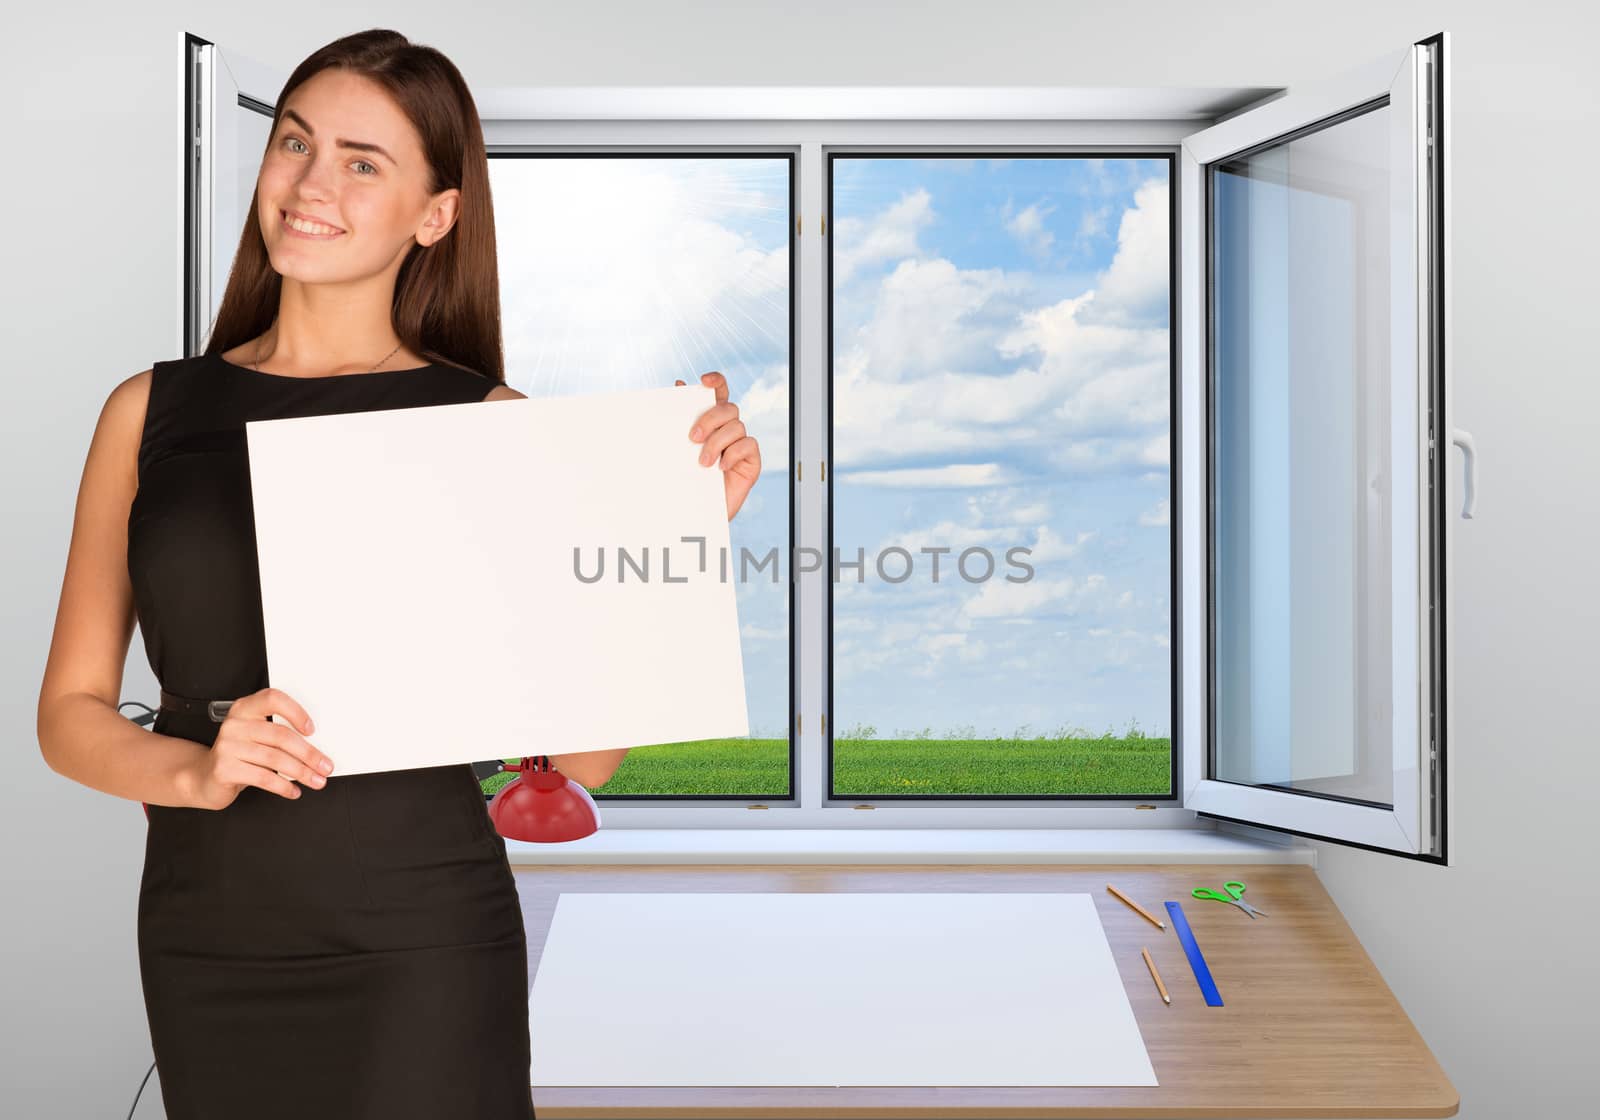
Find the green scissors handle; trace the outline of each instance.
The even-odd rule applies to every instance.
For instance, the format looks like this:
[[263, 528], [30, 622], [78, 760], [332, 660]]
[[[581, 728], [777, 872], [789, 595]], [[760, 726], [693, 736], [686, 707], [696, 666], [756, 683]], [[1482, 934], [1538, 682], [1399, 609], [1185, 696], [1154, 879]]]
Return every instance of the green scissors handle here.
[[1258, 910], [1241, 899], [1246, 889], [1245, 884], [1239, 881], [1229, 881], [1224, 884], [1225, 893], [1207, 888], [1195, 888], [1192, 893], [1195, 898], [1213, 900], [1234, 905], [1248, 913], [1253, 917], [1260, 915], [1265, 916], [1265, 912]]

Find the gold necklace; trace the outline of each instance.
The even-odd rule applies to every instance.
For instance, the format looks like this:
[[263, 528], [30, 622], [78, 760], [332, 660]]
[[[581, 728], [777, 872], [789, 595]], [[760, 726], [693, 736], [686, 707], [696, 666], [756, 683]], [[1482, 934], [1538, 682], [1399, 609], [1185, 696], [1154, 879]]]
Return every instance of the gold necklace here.
[[[367, 372], [376, 372], [379, 367], [396, 353], [403, 343], [403, 341], [393, 349]], [[258, 344], [256, 350], [256, 356], [251, 363], [252, 368], [259, 372], [259, 361], [261, 354], [261, 340], [258, 340]]]

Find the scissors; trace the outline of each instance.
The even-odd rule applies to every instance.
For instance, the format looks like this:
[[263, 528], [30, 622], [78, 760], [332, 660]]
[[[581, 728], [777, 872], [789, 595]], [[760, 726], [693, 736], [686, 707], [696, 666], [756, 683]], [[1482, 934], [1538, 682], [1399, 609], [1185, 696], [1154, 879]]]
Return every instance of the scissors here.
[[1195, 898], [1208, 899], [1231, 904], [1243, 910], [1253, 918], [1267, 915], [1240, 899], [1246, 888], [1244, 883], [1237, 881], [1230, 881], [1223, 884], [1227, 894], [1206, 888], [1195, 888], [1192, 893]]

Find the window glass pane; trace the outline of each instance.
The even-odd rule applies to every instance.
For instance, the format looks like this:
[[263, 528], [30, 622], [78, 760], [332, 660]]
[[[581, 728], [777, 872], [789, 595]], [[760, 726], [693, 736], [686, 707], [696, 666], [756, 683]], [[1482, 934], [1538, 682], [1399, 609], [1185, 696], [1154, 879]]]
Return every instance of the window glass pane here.
[[1386, 105], [1212, 168], [1212, 524], [1214, 775], [1218, 780], [1282, 788], [1388, 806], [1392, 800], [1390, 591], [1392, 586], [1389, 326], [1388, 109]]
[[831, 158], [832, 502], [832, 795], [842, 797], [1167, 796], [1172, 790], [1170, 210], [1170, 159], [1069, 157], [971, 158], [842, 156]]
[[[605, 796], [788, 797], [790, 788], [789, 571], [790, 298], [791, 162], [788, 157], [559, 157], [495, 155], [491, 160], [507, 382], [530, 398], [697, 384], [702, 373], [721, 371], [747, 431], [761, 447], [762, 476], [730, 525], [729, 578], [736, 581], [750, 732], [748, 739], [634, 748], [610, 781], [596, 791]], [[742, 580], [736, 578], [742, 549], [759, 559], [776, 549], [776, 562]], [[558, 744], [527, 744], [527, 753], [562, 753]], [[604, 433], [595, 433], [594, 454], [606, 455]], [[490, 791], [510, 778], [502, 774], [485, 782]]]
[[[256, 186], [271, 134], [272, 118], [270, 114], [240, 106], [219, 106], [218, 112], [233, 112], [237, 116], [238, 138], [235, 150], [235, 166], [227, 171], [231, 174], [239, 212], [239, 228], [218, 232], [227, 244], [230, 262], [237, 246]], [[227, 281], [224, 274], [217, 296], [218, 304]]]
[[[211, 237], [210, 302], [202, 313], [212, 317], [221, 304], [245, 223], [248, 218], [258, 178], [271, 133], [272, 117], [255, 109], [238, 105], [235, 99], [216, 105], [216, 112], [232, 114], [227, 126], [237, 130], [232, 165], [217, 168], [218, 180], [212, 200], [212, 217], [215, 224]], [[201, 328], [200, 347], [208, 340], [211, 323], [208, 319]]]

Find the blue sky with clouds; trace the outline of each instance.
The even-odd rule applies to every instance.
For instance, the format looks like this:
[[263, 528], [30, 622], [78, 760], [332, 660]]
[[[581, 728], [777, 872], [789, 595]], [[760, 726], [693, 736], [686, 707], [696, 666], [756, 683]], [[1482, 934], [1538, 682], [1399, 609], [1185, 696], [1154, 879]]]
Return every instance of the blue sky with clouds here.
[[1170, 733], [1169, 340], [1168, 166], [1165, 160], [1059, 158], [969, 159], [841, 157], [834, 160], [834, 541], [844, 554], [929, 547], [986, 548], [998, 558], [998, 577], [1025, 573], [1004, 561], [1007, 548], [1030, 547], [1031, 580], [968, 582], [942, 568], [937, 584], [925, 562], [904, 583], [841, 582], [835, 586], [834, 720], [841, 733], [865, 723], [886, 737], [896, 731], [972, 727], [977, 735], [1041, 734], [1063, 726], [1123, 730], [1133, 719], [1149, 734]]
[[[835, 587], [834, 723], [841, 731], [872, 724], [881, 735], [972, 726], [977, 734], [1041, 734], [1062, 726], [1170, 733], [1168, 458], [1168, 189], [1166, 160], [1055, 158], [988, 159], [836, 157], [833, 166], [835, 544], [847, 559], [866, 549], [865, 583], [848, 571]], [[730, 527], [734, 546], [758, 555], [788, 548], [788, 161], [774, 158], [544, 158], [492, 160], [508, 382], [532, 396], [659, 386], [720, 369], [763, 456], [763, 477]], [[752, 735], [781, 737], [788, 720], [788, 564], [780, 577], [740, 582], [738, 600]], [[995, 554], [996, 576], [970, 584], [954, 572], [955, 554], [977, 545]], [[904, 583], [879, 581], [872, 559], [889, 545], [909, 549], [916, 564]], [[1007, 584], [1006, 548], [1030, 547], [1031, 581]], [[935, 584], [923, 547], [948, 547]], [[885, 559], [887, 575], [899, 576], [904, 562]]]

